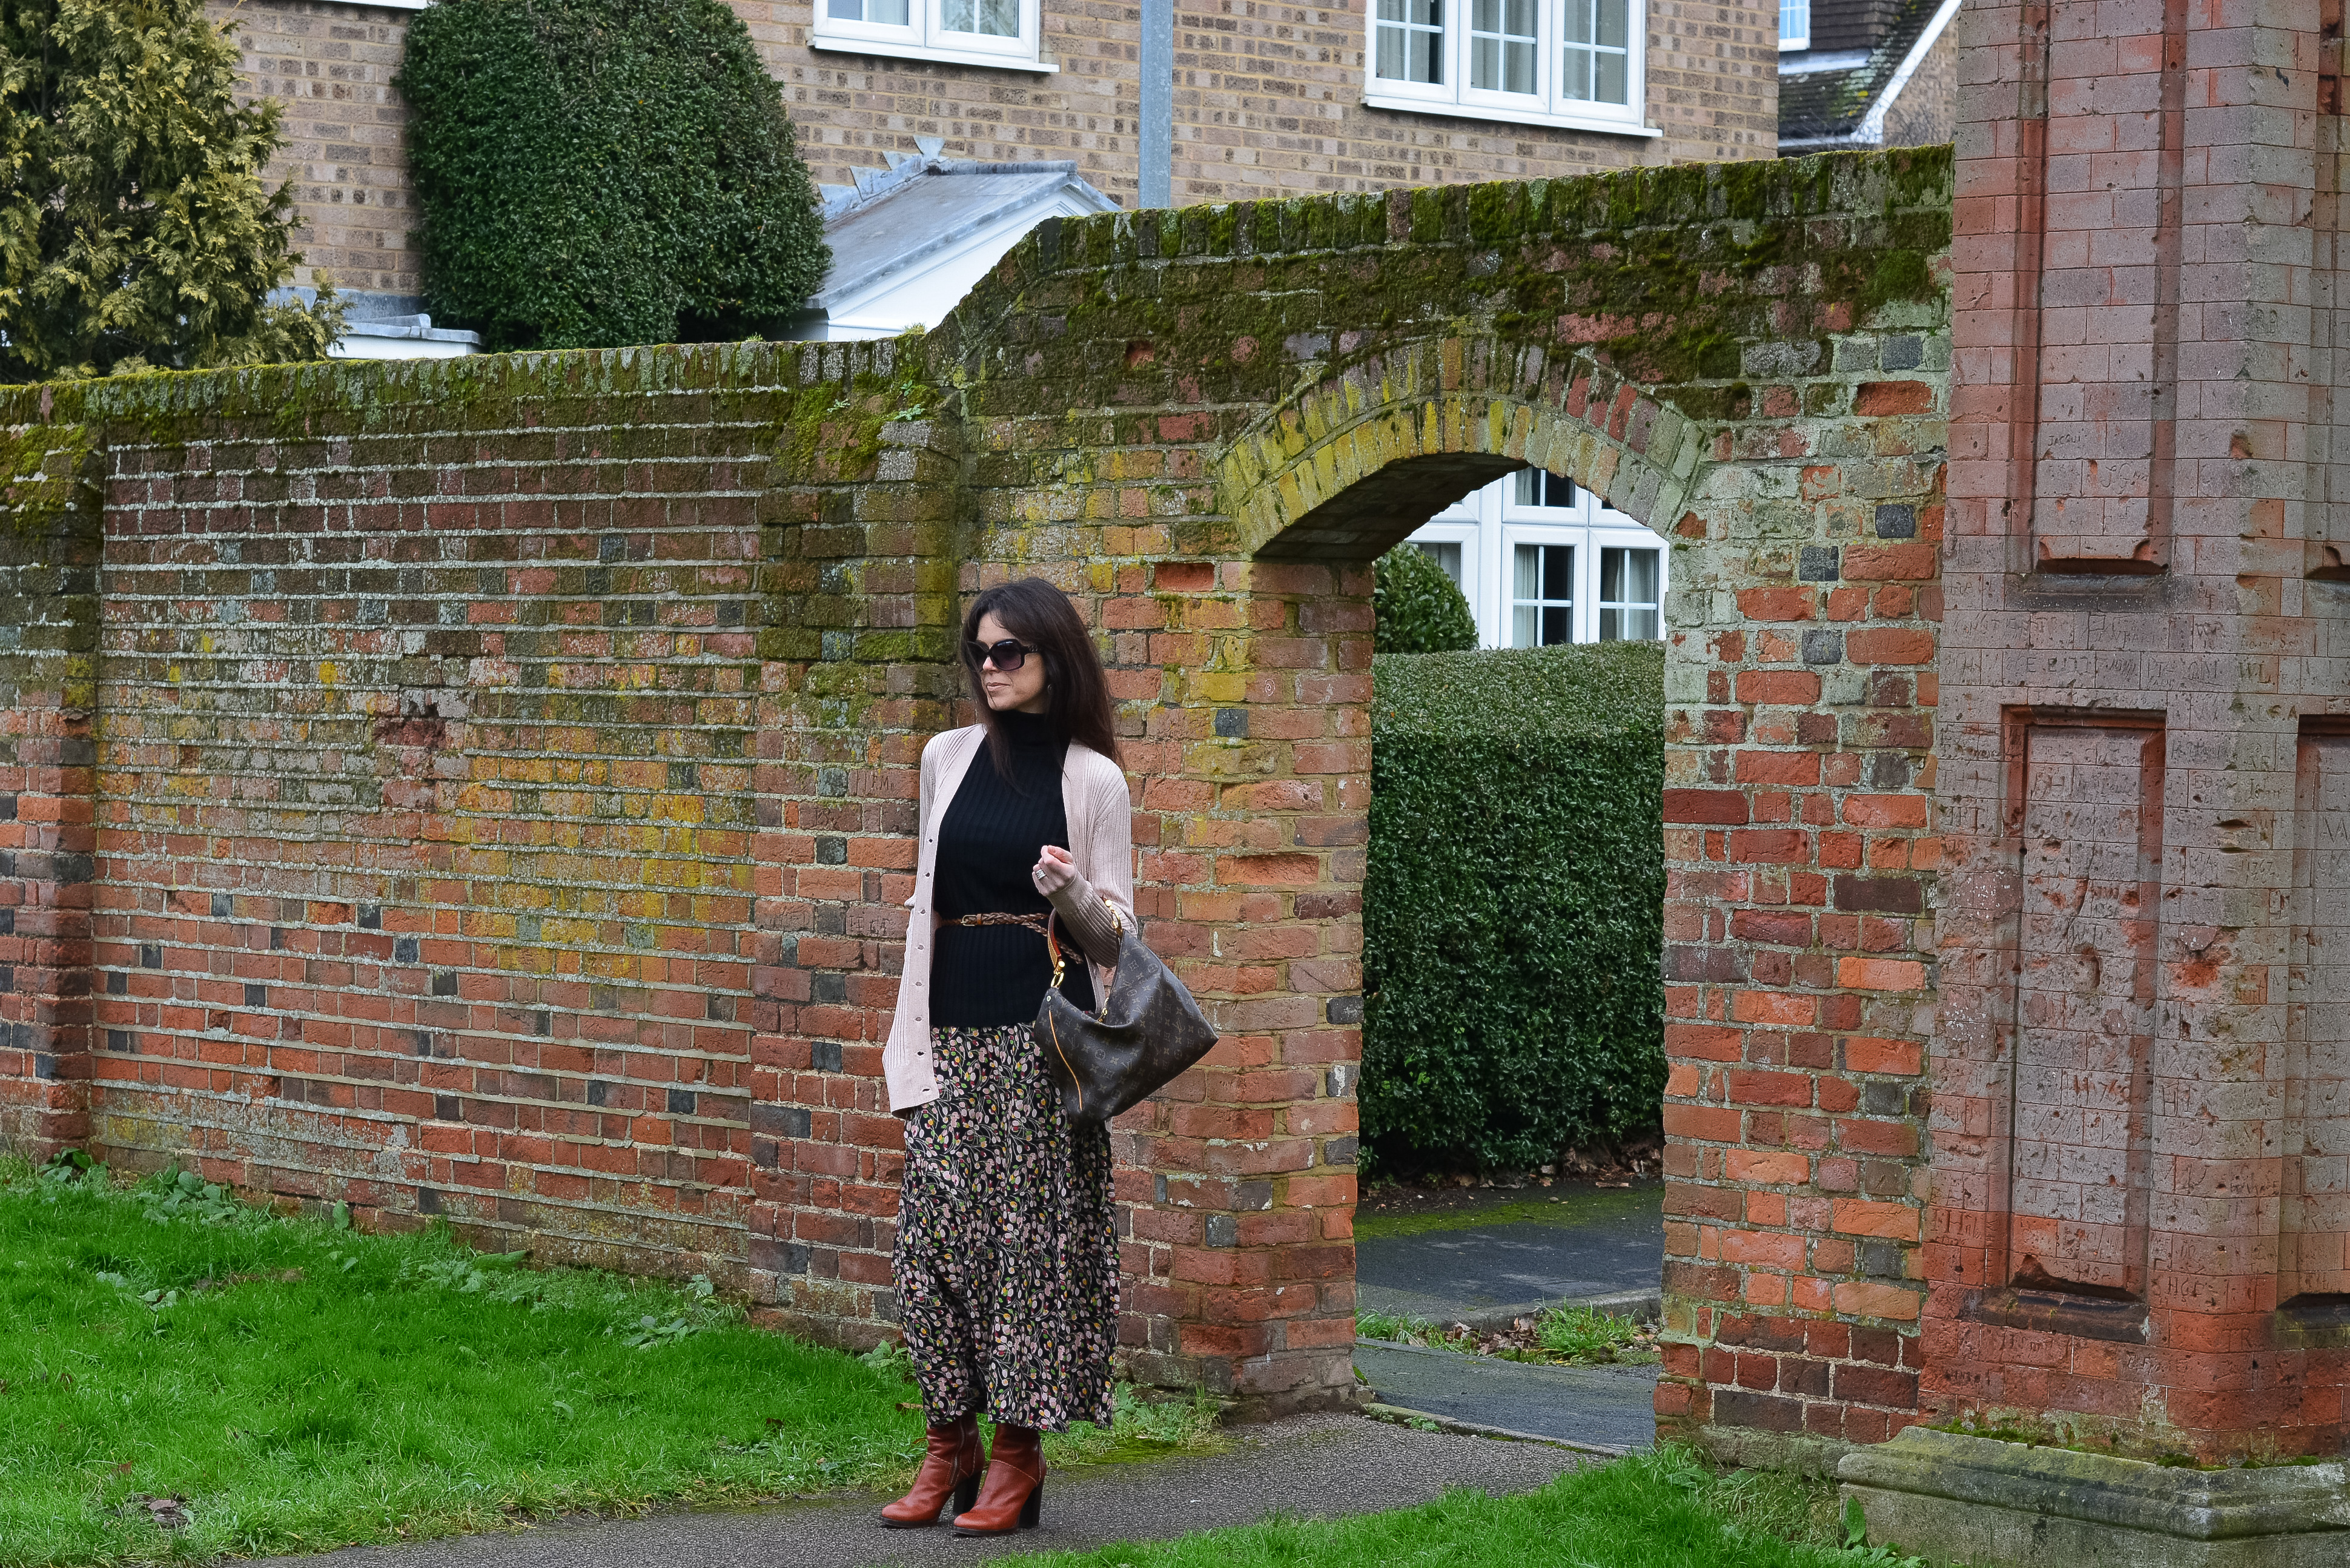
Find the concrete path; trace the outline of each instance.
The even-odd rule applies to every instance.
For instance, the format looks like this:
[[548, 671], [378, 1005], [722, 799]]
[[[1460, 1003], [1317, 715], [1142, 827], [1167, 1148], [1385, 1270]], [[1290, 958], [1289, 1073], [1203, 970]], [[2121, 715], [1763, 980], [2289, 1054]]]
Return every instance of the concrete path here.
[[1385, 1425], [1357, 1415], [1321, 1415], [1231, 1431], [1232, 1448], [1222, 1453], [1084, 1469], [1048, 1476], [1041, 1529], [998, 1540], [957, 1540], [949, 1530], [885, 1532], [872, 1517], [882, 1499], [861, 1497], [738, 1511], [666, 1514], [641, 1520], [568, 1521], [522, 1532], [271, 1560], [246, 1568], [873, 1568], [968, 1562], [1013, 1552], [1091, 1548], [1120, 1541], [1167, 1538], [1200, 1530], [1258, 1522], [1272, 1514], [1326, 1518], [1411, 1506], [1463, 1485], [1502, 1494], [1534, 1490], [1586, 1459], [1559, 1448]]
[[1367, 1204], [1357, 1221], [1357, 1300], [1361, 1310], [1491, 1327], [1565, 1299], [1606, 1298], [1613, 1311], [1632, 1311], [1659, 1289], [1662, 1243], [1661, 1183], [1651, 1178], [1626, 1189], [1562, 1189], [1554, 1195], [1538, 1189], [1463, 1194], [1459, 1212], [1414, 1211], [1388, 1216]]
[[1655, 1366], [1618, 1367], [1560, 1367], [1372, 1341], [1358, 1341], [1354, 1362], [1382, 1403], [1482, 1426], [1612, 1449], [1648, 1448], [1654, 1440], [1653, 1391], [1659, 1370]]

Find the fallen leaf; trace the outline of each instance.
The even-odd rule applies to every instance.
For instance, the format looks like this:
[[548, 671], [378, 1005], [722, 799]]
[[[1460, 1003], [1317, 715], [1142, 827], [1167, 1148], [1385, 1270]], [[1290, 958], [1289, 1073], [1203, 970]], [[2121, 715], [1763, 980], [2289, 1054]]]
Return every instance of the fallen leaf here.
[[920, 1400], [913, 1401], [898, 1401], [895, 1407], [900, 1411], [920, 1411], [923, 1407]]

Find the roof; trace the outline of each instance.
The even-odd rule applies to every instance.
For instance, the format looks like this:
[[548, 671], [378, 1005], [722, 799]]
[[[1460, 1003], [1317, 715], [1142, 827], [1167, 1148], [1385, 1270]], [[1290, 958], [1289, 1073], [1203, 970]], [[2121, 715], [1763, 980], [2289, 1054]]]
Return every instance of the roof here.
[[[1779, 60], [1779, 151], [1785, 155], [1881, 144], [1887, 113], [1941, 33], [1954, 20], [1960, 0], [1876, 0], [1869, 21], [1882, 28], [1866, 47], [1791, 52]], [[1823, 37], [1821, 19], [1837, 7], [1814, 0], [1814, 40]]]
[[832, 252], [832, 266], [809, 304], [823, 311], [963, 248], [973, 237], [1036, 209], [1036, 222], [1059, 210], [1113, 211], [1118, 203], [1080, 177], [1075, 161], [982, 162], [946, 160], [927, 147], [919, 154], [890, 153], [888, 170], [857, 171], [855, 186], [826, 185], [821, 188], [827, 238]]

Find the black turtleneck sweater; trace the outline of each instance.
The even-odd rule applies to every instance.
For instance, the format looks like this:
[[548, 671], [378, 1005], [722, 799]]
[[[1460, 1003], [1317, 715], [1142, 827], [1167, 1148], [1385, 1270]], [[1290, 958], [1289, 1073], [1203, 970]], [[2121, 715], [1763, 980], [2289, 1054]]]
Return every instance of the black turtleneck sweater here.
[[[1032, 878], [1043, 845], [1069, 846], [1061, 776], [1066, 746], [1045, 717], [1014, 711], [994, 716], [1010, 745], [1010, 779], [999, 771], [988, 743], [973, 756], [940, 826], [933, 909], [943, 920], [975, 913], [1045, 914], [1052, 909]], [[1034, 1023], [1051, 973], [1045, 940], [1035, 930], [1015, 926], [962, 927], [950, 924], [939, 928], [931, 959], [931, 1002], [933, 1026], [973, 1028]], [[1062, 992], [1077, 1006], [1093, 1006], [1091, 974], [1076, 942], [1055, 927], [1068, 966]]]

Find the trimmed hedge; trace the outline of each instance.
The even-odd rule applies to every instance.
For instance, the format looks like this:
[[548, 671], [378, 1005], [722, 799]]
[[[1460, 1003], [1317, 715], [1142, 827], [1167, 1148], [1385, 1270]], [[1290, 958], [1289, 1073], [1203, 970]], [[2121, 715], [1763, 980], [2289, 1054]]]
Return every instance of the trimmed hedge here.
[[1655, 1127], [1664, 1083], [1661, 991], [1663, 651], [1658, 643], [1377, 657], [1374, 661], [1372, 794], [1364, 919], [1366, 1004], [1361, 1112], [1366, 1147], [1379, 1165], [1530, 1168], [1572, 1146]]
[[815, 194], [776, 82], [764, 72], [743, 23], [723, 0], [442, 0], [413, 18], [397, 85], [414, 110], [407, 140], [422, 214], [421, 244], [426, 306], [447, 324], [479, 328], [491, 349], [583, 348], [743, 337], [750, 330], [784, 331], [830, 265]]
[[1409, 543], [1397, 545], [1376, 561], [1374, 576], [1375, 651], [1381, 653], [1421, 653], [1471, 649], [1477, 646], [1477, 631], [1471, 607], [1461, 590], [1427, 553]]

